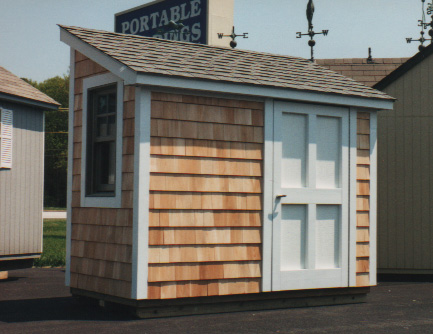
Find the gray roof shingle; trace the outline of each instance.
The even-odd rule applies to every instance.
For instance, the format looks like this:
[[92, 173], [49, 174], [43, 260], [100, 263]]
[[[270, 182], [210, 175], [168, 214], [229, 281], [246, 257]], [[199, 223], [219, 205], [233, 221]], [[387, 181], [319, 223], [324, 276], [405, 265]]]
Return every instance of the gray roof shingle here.
[[359, 97], [391, 100], [394, 99], [384, 93], [366, 86], [358, 82], [327, 69], [302, 58], [258, 52], [211, 46], [124, 34], [60, 25], [61, 28], [88, 44], [139, 73], [145, 73], [237, 83], [324, 93], [340, 94]]
[[4, 68], [0, 66], [0, 93], [6, 94], [31, 100], [45, 103], [57, 106], [61, 105], [53, 99], [48, 96], [15, 75]]

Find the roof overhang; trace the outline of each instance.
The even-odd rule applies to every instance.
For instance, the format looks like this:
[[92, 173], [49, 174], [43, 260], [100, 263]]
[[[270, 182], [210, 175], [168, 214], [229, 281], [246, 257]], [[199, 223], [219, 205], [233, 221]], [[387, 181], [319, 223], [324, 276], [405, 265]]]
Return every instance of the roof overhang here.
[[38, 108], [42, 110], [58, 110], [59, 106], [60, 105], [55, 105], [43, 102], [29, 99], [13, 95], [2, 93], [0, 91], [0, 101], [4, 101], [22, 104]]
[[60, 28], [60, 40], [71, 47], [102, 66], [117, 76], [125, 81], [125, 85], [142, 85], [158, 87], [183, 89], [216, 93], [233, 94], [266, 98], [272, 98], [286, 100], [292, 100], [313, 103], [328, 104], [371, 109], [378, 110], [392, 110], [394, 101], [385, 99], [364, 98], [355, 96], [297, 90], [246, 84], [238, 84], [219, 81], [207, 80], [200, 79], [158, 75], [146, 73], [138, 73], [132, 69], [101, 51], [78, 38], [61, 27]]

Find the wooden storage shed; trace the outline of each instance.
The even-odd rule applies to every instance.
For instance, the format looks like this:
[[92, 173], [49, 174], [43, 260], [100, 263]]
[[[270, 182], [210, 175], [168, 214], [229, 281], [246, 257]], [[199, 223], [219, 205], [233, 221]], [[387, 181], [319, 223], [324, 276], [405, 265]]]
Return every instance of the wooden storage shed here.
[[394, 98], [300, 58], [156, 39], [60, 25], [61, 40], [71, 47], [70, 151], [68, 185], [68, 230], [66, 282], [73, 294], [142, 307], [146, 317], [148, 308], [164, 305], [160, 300], [170, 299], [170, 305], [183, 304], [183, 313], [198, 311], [184, 305], [195, 303], [254, 301], [261, 299], [260, 304], [251, 307], [279, 307], [292, 304], [273, 300], [280, 298], [323, 296], [317, 303], [335, 303], [335, 295], [345, 295], [338, 302], [357, 301], [376, 281], [376, 111], [392, 108]]
[[0, 271], [32, 266], [33, 259], [39, 257], [42, 252], [42, 227], [44, 163], [44, 110], [55, 110], [60, 105], [55, 101], [2, 67], [0, 67]]
[[375, 88], [390, 94], [397, 99], [393, 111], [384, 111], [378, 113], [378, 226], [378, 274], [433, 274], [433, 229], [431, 225], [433, 197], [433, 179], [430, 174], [433, 167], [432, 155], [433, 139], [431, 131], [433, 124], [432, 102], [433, 62], [433, 48], [431, 45], [411, 58], [374, 59], [372, 65], [361, 59], [326, 59], [318, 61], [322, 65], [340, 73], [369, 84]]

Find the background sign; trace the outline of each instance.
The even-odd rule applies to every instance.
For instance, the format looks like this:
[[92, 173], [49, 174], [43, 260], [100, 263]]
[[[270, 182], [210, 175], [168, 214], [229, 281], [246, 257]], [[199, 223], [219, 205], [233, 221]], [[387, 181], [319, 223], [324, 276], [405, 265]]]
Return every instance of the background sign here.
[[[174, 40], [204, 44], [207, 44], [207, 21], [208, 5], [207, 0], [169, 0], [167, 1], [160, 1], [132, 9], [115, 15], [115, 32]], [[178, 30], [174, 30], [168, 26], [170, 21], [181, 23], [185, 26]]]

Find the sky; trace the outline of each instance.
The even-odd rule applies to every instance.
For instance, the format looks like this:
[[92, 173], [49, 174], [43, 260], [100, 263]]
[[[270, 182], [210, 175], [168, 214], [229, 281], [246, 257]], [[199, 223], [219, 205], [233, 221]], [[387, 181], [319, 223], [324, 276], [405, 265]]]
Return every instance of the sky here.
[[[69, 47], [59, 40], [59, 24], [114, 31], [114, 14], [150, 2], [149, 0], [0, 0], [0, 65], [18, 76], [40, 81], [58, 75], [68, 74], [69, 64]], [[391, 57], [410, 57], [416, 53], [419, 43], [406, 44], [406, 37], [420, 38], [420, 29], [417, 25], [422, 13], [421, 0], [314, 0], [315, 10], [313, 22], [316, 31], [329, 30], [328, 36], [316, 36], [315, 58], [367, 58], [369, 46], [375, 58]], [[235, 16], [234, 20], [237, 33], [249, 32], [249, 39], [238, 39], [238, 49], [261, 51], [310, 58], [310, 51], [306, 37], [297, 40], [296, 32], [307, 32], [307, 21], [305, 13], [307, 0], [235, 0]]]

